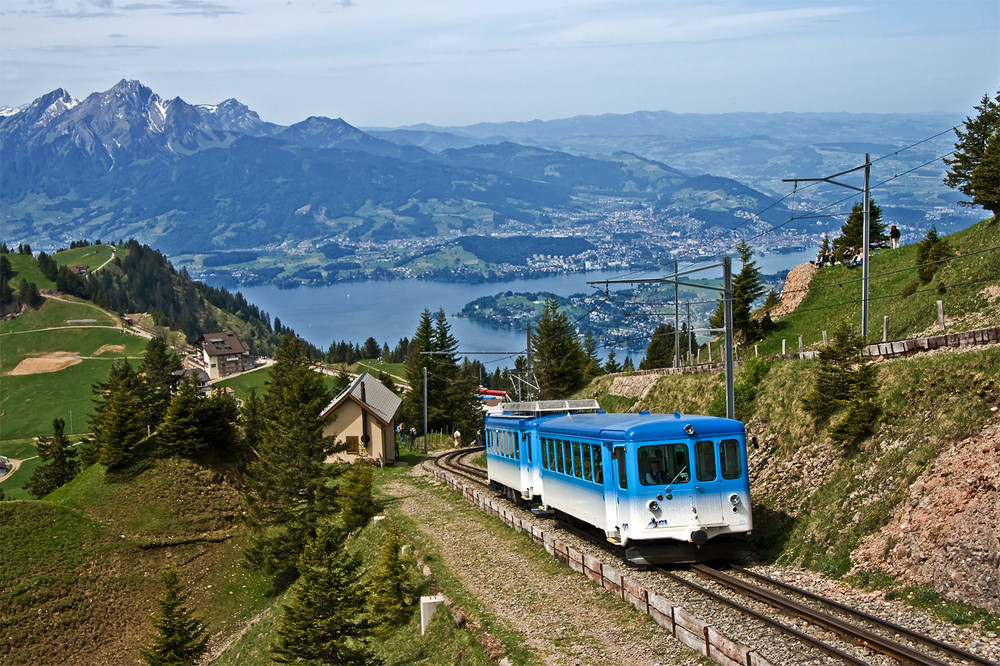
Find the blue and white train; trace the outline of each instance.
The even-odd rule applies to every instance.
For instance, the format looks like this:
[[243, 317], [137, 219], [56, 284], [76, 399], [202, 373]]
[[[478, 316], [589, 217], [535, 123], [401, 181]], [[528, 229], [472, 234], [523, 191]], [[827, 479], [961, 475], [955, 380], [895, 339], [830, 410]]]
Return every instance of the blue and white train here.
[[622, 546], [628, 559], [641, 565], [744, 558], [749, 554], [748, 544], [740, 538], [752, 530], [752, 520], [744, 423], [729, 419], [694, 415], [602, 412], [594, 400], [505, 403], [503, 413], [485, 417], [487, 467], [491, 486], [504, 488], [509, 496], [530, 502], [534, 511], [564, 514], [602, 530], [607, 539]]

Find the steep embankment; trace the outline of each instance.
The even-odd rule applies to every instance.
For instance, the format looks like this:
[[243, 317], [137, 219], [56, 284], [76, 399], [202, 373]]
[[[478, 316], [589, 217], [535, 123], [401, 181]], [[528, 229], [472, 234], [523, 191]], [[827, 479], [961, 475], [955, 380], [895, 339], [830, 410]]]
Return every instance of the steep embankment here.
[[[755, 537], [760, 557], [788, 564], [800, 564], [837, 577], [864, 569], [886, 572], [897, 577], [896, 585], [921, 584], [931, 586], [942, 596], [996, 611], [1000, 577], [1000, 444], [996, 441], [1000, 428], [1000, 345], [935, 351], [908, 358], [878, 361], [880, 415], [875, 434], [853, 450], [834, 443], [803, 409], [800, 398], [810, 388], [816, 361], [776, 361], [762, 377], [739, 415], [759, 444], [749, 450], [755, 509]], [[603, 377], [589, 389], [623, 396], [634, 410], [702, 412], [723, 383], [721, 374], [661, 376], [651, 386], [648, 375], [639, 382]]]

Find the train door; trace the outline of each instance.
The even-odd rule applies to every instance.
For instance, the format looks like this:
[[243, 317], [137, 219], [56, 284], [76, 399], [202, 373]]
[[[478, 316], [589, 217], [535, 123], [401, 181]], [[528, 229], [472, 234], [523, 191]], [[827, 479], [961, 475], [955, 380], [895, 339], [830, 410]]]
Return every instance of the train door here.
[[695, 470], [695, 488], [692, 498], [693, 508], [701, 525], [720, 525], [725, 523], [722, 486], [717, 464], [716, 445], [711, 441], [697, 441], [694, 446]]
[[622, 539], [622, 534], [628, 531], [630, 499], [628, 493], [627, 460], [626, 449], [624, 445], [614, 445], [606, 443], [602, 449], [610, 454], [610, 458], [604, 478], [606, 518], [605, 532], [609, 540], [619, 544]]

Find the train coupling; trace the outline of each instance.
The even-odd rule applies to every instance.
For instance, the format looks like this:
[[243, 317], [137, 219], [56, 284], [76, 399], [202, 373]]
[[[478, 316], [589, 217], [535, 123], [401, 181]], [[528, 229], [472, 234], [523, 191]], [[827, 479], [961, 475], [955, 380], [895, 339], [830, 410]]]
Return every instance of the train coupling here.
[[539, 516], [552, 516], [556, 513], [554, 510], [542, 504], [531, 506], [531, 511], [534, 515]]

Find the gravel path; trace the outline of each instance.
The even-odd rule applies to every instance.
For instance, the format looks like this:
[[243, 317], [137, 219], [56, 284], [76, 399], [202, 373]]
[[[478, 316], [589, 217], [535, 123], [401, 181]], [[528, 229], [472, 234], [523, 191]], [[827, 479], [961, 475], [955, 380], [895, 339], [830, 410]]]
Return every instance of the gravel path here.
[[385, 489], [400, 499], [401, 510], [413, 519], [434, 543], [444, 565], [484, 607], [485, 611], [509, 629], [522, 635], [526, 643], [545, 664], [699, 664], [700, 655], [688, 649], [646, 617], [555, 560], [538, 564], [538, 548], [525, 535], [514, 532], [459, 498], [444, 498], [439, 491], [426, 488], [424, 484], [407, 479]]
[[[428, 492], [421, 483], [408, 483], [391, 491], [401, 497], [404, 511], [416, 520], [436, 543], [445, 565], [497, 620], [521, 634], [545, 663], [562, 664], [616, 663], [629, 664], [685, 664], [708, 663], [629, 607], [619, 604], [623, 610], [608, 611], [610, 595], [562, 565], [541, 566], [529, 555], [541, 548], [511, 530], [498, 530], [494, 520], [463, 500], [446, 500], [437, 492]], [[985, 636], [935, 620], [901, 602], [888, 602], [880, 592], [867, 593], [807, 570], [770, 566], [755, 568], [762, 573], [843, 602], [996, 660], [1000, 659], [1000, 640], [994, 635]], [[800, 644], [768, 628], [749, 622], [744, 614], [720, 610], [718, 605], [649, 571], [630, 567], [627, 574], [648, 588], [656, 590], [699, 617], [722, 629], [731, 638], [757, 649], [775, 664], [830, 664], [829, 656], [803, 649]], [[552, 520], [535, 519], [543, 528], [580, 551], [609, 562], [610, 555], [558, 527]], [[895, 663], [855, 648], [847, 650], [876, 664]], [[520, 517], [534, 519], [530, 513], [509, 505]]]

